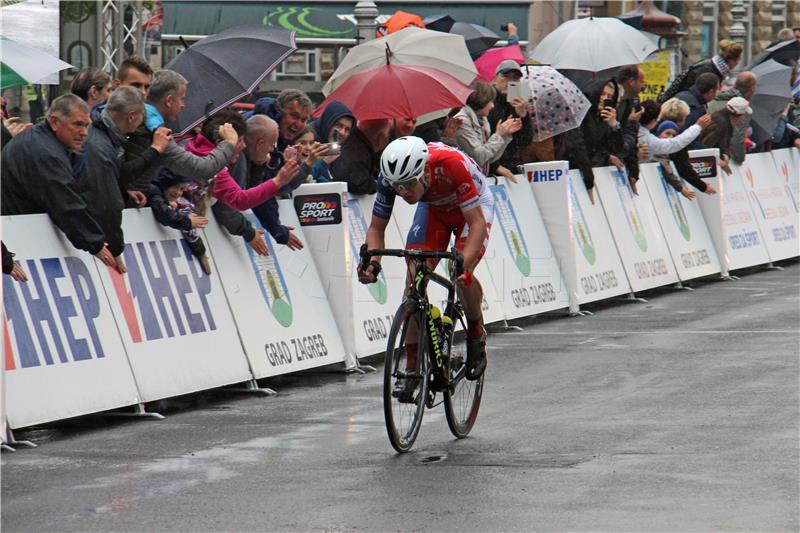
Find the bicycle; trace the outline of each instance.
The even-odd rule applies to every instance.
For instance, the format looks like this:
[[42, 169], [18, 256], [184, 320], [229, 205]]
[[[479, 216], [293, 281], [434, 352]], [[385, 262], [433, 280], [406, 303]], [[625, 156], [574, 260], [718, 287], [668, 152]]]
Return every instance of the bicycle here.
[[[366, 269], [373, 256], [390, 256], [407, 258], [414, 280], [395, 315], [389, 333], [384, 368], [383, 401], [386, 426], [390, 442], [396, 451], [403, 453], [411, 449], [419, 433], [425, 407], [432, 408], [436, 406], [435, 399], [438, 392], [442, 393], [449, 430], [458, 438], [466, 437], [474, 425], [481, 402], [485, 374], [473, 381], [465, 379], [466, 353], [466, 336], [456, 344], [454, 326], [458, 322], [466, 332], [463, 307], [457, 296], [455, 280], [463, 273], [463, 255], [454, 248], [449, 252], [433, 252], [417, 250], [385, 249], [367, 250], [366, 245], [362, 245], [360, 254], [362, 271]], [[444, 314], [437, 317], [438, 309], [429, 302], [427, 292], [428, 282], [434, 282], [448, 290]], [[413, 368], [407, 368], [406, 339], [415, 334], [417, 342], [416, 363]], [[449, 279], [437, 274], [429, 263], [430, 259], [449, 260]], [[401, 378], [409, 386], [398, 395], [395, 385]]]

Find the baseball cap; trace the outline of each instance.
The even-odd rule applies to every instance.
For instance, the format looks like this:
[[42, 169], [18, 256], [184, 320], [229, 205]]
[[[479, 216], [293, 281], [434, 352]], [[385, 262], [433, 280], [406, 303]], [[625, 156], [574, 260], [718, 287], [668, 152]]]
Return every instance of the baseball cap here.
[[726, 108], [731, 112], [737, 115], [751, 114], [752, 110], [748, 104], [747, 100], [741, 97], [732, 97], [728, 102]]
[[523, 73], [520, 64], [513, 60], [508, 59], [501, 62], [496, 69], [495, 74], [496, 75], [514, 71], [517, 71], [522, 77]]

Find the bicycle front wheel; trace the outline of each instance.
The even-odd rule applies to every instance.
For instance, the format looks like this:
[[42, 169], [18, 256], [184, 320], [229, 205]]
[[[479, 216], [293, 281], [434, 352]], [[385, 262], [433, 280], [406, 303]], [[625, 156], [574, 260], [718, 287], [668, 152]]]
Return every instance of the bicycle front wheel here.
[[[394, 318], [389, 334], [385, 360], [383, 394], [385, 421], [389, 439], [394, 449], [401, 453], [409, 451], [418, 435], [422, 420], [428, 392], [428, 382], [429, 364], [427, 354], [424, 321], [424, 313], [413, 300], [406, 300], [399, 308]], [[408, 343], [417, 343], [416, 363], [413, 367], [409, 367], [406, 347]]]
[[469, 434], [475, 422], [481, 402], [485, 373], [477, 380], [473, 381], [465, 379], [465, 371], [467, 347], [466, 338], [457, 342], [454, 337], [450, 357], [450, 377], [451, 385], [444, 393], [444, 403], [446, 417], [450, 431], [458, 438], [464, 438]]

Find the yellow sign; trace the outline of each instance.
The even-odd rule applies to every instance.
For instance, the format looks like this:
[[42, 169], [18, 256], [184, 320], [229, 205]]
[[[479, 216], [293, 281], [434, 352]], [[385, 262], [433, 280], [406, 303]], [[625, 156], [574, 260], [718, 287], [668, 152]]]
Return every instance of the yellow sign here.
[[640, 65], [645, 74], [645, 85], [640, 94], [640, 100], [653, 100], [666, 89], [673, 78], [673, 51], [659, 51], [656, 59], [643, 62]]

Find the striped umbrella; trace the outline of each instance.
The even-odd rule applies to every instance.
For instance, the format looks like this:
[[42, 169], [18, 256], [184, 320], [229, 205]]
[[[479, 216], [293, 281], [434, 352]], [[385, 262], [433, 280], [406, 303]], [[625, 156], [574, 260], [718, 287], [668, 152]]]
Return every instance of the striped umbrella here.
[[0, 36], [0, 59], [2, 63], [0, 67], [0, 85], [2, 90], [13, 87], [35, 83], [52, 74], [68, 68], [73, 68], [73, 66], [57, 58], [29, 46], [24, 45]]

